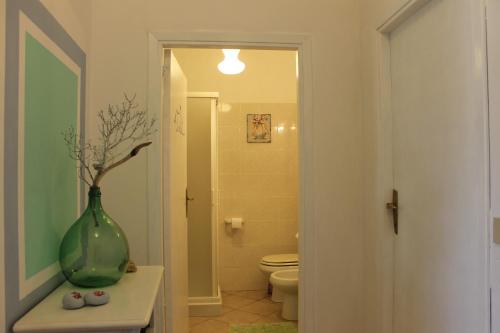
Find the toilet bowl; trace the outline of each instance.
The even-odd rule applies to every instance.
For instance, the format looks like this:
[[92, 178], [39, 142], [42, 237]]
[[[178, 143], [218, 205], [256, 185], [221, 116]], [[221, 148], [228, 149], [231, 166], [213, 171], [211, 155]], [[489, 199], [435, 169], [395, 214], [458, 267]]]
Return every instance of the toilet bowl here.
[[[259, 267], [266, 276], [266, 280], [269, 281], [271, 274], [278, 271], [293, 269], [298, 269], [298, 254], [276, 254], [272, 255], [264, 256], [261, 260]], [[272, 295], [271, 299], [275, 302], [283, 302], [283, 296], [280, 291], [273, 287]]]
[[278, 289], [283, 294], [282, 317], [287, 320], [297, 320], [298, 316], [298, 269], [291, 269], [287, 270], [277, 271], [271, 274], [270, 281], [274, 288]]

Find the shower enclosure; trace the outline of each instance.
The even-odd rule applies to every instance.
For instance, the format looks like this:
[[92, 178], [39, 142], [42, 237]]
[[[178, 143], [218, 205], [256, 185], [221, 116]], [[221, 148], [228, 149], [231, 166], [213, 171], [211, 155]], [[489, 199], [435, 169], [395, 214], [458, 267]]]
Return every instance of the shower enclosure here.
[[187, 107], [187, 190], [186, 194], [188, 227], [188, 270], [189, 306], [190, 314], [201, 316], [216, 315], [220, 313], [222, 304], [218, 278], [217, 227], [217, 211], [219, 194], [217, 180], [217, 112], [219, 93], [192, 92], [188, 94]]

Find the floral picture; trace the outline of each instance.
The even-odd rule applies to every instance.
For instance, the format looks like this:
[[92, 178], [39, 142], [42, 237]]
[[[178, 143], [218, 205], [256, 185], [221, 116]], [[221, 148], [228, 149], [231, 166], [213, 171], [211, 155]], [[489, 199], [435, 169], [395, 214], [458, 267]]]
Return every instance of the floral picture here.
[[271, 114], [247, 114], [247, 143], [271, 143]]

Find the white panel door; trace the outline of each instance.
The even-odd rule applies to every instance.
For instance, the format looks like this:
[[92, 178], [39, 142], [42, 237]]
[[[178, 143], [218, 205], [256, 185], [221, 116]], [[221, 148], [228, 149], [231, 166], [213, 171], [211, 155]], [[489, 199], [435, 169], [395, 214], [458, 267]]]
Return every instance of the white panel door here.
[[488, 301], [486, 239], [488, 195], [487, 179], [487, 114], [485, 103], [481, 37], [481, 16], [479, 1], [459, 0], [432, 0], [390, 34], [391, 106], [393, 118], [393, 156], [394, 186], [399, 192], [399, 233], [395, 238], [395, 266], [394, 333], [482, 333], [488, 330]]
[[188, 333], [188, 307], [187, 232], [186, 201], [187, 175], [187, 140], [186, 136], [187, 122], [186, 112], [187, 104], [187, 80], [171, 50], [165, 50], [164, 79], [163, 83], [164, 89], [163, 115], [164, 119], [164, 140], [163, 145], [166, 150], [164, 154], [165, 158], [164, 163], [166, 174], [164, 188], [164, 212], [166, 221], [164, 242], [165, 256], [165, 275], [166, 333]]
[[[500, 218], [500, 33], [500, 0], [489, 0], [487, 8], [488, 51], [489, 104], [490, 106], [490, 129], [491, 175], [491, 212], [493, 217]], [[492, 333], [500, 333], [500, 244], [495, 244], [491, 238], [491, 277], [492, 299]]]

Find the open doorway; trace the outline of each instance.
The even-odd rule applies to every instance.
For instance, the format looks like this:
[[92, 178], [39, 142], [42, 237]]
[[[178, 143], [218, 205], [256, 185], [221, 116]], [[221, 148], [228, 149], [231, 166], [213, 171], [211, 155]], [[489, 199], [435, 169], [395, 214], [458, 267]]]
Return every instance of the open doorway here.
[[158, 134], [161, 138], [162, 144], [152, 148], [148, 163], [149, 191], [151, 195], [149, 202], [150, 239], [149, 253], [150, 263], [165, 265], [164, 298], [164, 310], [154, 314], [158, 321], [165, 322], [165, 332], [188, 332], [187, 282], [185, 287], [179, 286], [179, 282], [187, 280], [178, 278], [179, 269], [186, 263], [187, 272], [187, 257], [184, 261], [171, 250], [179, 247], [172, 246], [179, 238], [179, 234], [172, 223], [172, 200], [184, 203], [186, 199], [185, 191], [175, 197], [168, 192], [176, 178], [172, 174], [171, 163], [176, 163], [168, 157], [172, 152], [170, 146], [166, 144], [175, 129], [169, 120], [175, 115], [164, 112], [162, 76], [158, 71], [158, 64], [163, 65], [163, 73], [170, 69], [164, 62], [164, 50], [180, 47], [222, 48], [227, 47], [280, 50], [297, 50], [296, 69], [297, 106], [298, 148], [300, 153], [298, 170], [299, 174], [298, 225], [299, 232], [298, 247], [300, 254], [299, 288], [301, 292], [298, 305], [299, 327], [300, 331], [314, 332], [314, 298], [316, 286], [313, 282], [315, 273], [315, 254], [313, 247], [315, 236], [315, 223], [303, 223], [307, 220], [313, 221], [313, 203], [310, 199], [314, 190], [312, 167], [313, 159], [312, 100], [310, 39], [304, 35], [282, 34], [237, 34], [156, 32], [149, 35], [149, 96], [148, 109], [161, 120], [161, 130]]
[[[171, 279], [176, 280], [177, 292], [184, 289], [187, 297], [193, 332], [215, 325], [228, 328], [232, 325], [297, 325], [298, 309], [298, 145], [297, 90], [297, 52], [292, 50], [243, 50], [239, 58], [248, 66], [242, 74], [223, 74], [217, 67], [224, 57], [221, 49], [184, 49], [165, 49], [164, 101], [163, 112], [170, 114], [168, 143], [170, 185], [167, 190], [171, 229], [176, 238], [166, 242], [172, 263], [176, 263]], [[172, 311], [186, 310], [186, 303]], [[180, 322], [182, 315], [179, 311], [176, 320]]]

